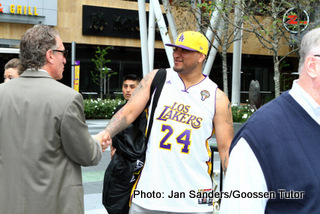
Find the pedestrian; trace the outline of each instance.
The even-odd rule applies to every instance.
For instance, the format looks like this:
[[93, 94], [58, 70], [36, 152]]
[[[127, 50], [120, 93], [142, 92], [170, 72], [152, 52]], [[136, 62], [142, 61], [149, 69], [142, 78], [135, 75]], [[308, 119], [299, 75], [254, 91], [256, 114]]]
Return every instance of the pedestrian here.
[[[140, 82], [141, 80], [142, 79], [138, 76], [134, 74], [127, 74], [129, 75], [125, 75], [123, 79], [122, 90], [124, 99], [127, 101], [129, 100], [133, 92], [136, 88]], [[123, 106], [122, 104], [120, 108]]]
[[[231, 108], [230, 103], [227, 97], [208, 76], [202, 74], [202, 69], [208, 50], [208, 41], [200, 32], [187, 31], [180, 34], [174, 44], [166, 44], [175, 48], [173, 53], [174, 67], [167, 69], [166, 79], [156, 108], [154, 112], [153, 122], [147, 147], [145, 165], [133, 191], [132, 202], [129, 213], [156, 213], [165, 211], [171, 213], [213, 213], [212, 201], [194, 197], [194, 194], [201, 194], [212, 191], [212, 181], [210, 176], [211, 166], [211, 153], [208, 141], [215, 131], [218, 148], [224, 170], [226, 170], [228, 159], [228, 151], [233, 135], [233, 128]], [[144, 77], [127, 103], [109, 122], [103, 140], [103, 144], [111, 145], [111, 138], [132, 123], [144, 109], [148, 102], [153, 96], [153, 91], [150, 91], [150, 87], [157, 70], [154, 70]]]
[[19, 77], [24, 70], [25, 70], [22, 65], [20, 59], [16, 58], [13, 58], [7, 62], [4, 67], [4, 82], [6, 82], [12, 79]]
[[102, 134], [97, 135], [95, 141], [89, 133], [85, 120], [83, 109], [83, 100], [81, 94], [57, 81], [62, 79], [67, 52], [57, 31], [52, 27], [41, 25], [35, 25], [23, 34], [20, 44], [20, 56], [21, 62], [26, 69], [17, 80], [0, 85], [0, 190], [0, 213], [7, 214], [11, 213], [20, 214], [30, 213], [35, 214], [84, 214], [84, 195], [82, 183], [81, 166], [97, 165], [101, 158], [101, 147], [100, 142]]
[[272, 213], [284, 214], [289, 213], [320, 213], [320, 199], [319, 192], [320, 172], [319, 157], [320, 147], [320, 41], [320, 27], [305, 34], [301, 42], [299, 68], [299, 79], [294, 81], [291, 89], [262, 107], [252, 115], [235, 137], [231, 145], [229, 166], [224, 185], [224, 192], [236, 192], [242, 195], [230, 195], [230, 198], [222, 198], [221, 214], [231, 214], [243, 213], [247, 214]]
[[[129, 100], [132, 94], [138, 85], [140, 83], [141, 79], [140, 77], [134, 74], [129, 74], [123, 77], [122, 92], [123, 96], [126, 101], [125, 103]], [[139, 116], [133, 123], [134, 125], [144, 132], [146, 127], [146, 113], [144, 112], [142, 112]], [[116, 114], [125, 104], [120, 104], [115, 110], [114, 114]], [[110, 154], [112, 158], [116, 151], [116, 149], [111, 146], [111, 152]]]
[[[109, 214], [115, 214], [119, 213], [123, 214], [128, 213], [130, 195], [131, 189], [135, 182], [132, 178], [133, 174], [142, 168], [142, 163], [131, 175], [127, 176], [130, 166], [138, 162], [136, 161], [143, 163], [145, 155], [146, 142], [145, 137], [146, 121], [146, 113], [144, 110], [135, 121], [130, 126], [113, 137], [113, 144], [111, 147], [111, 161], [106, 169], [102, 194], [103, 198], [103, 203]], [[142, 78], [134, 74], [128, 74], [123, 79], [122, 89], [123, 95], [127, 103]], [[121, 104], [116, 108], [115, 113], [121, 109], [126, 104]], [[125, 179], [126, 175], [128, 179]]]

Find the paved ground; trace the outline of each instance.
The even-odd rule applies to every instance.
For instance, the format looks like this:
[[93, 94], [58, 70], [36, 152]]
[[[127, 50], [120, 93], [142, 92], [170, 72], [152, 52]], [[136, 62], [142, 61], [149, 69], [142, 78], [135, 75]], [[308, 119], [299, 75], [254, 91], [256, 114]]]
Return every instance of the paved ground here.
[[[109, 149], [103, 153], [102, 161], [101, 159], [100, 163], [96, 166], [88, 167], [82, 167], [82, 171], [84, 190], [85, 214], [107, 214], [107, 212], [102, 204], [102, 195], [101, 197], [103, 181], [104, 172], [110, 161], [110, 151]], [[87, 126], [88, 124], [90, 135], [94, 135], [105, 128], [109, 120], [87, 120]]]
[[[84, 188], [85, 214], [107, 214], [107, 212], [102, 204], [102, 195], [101, 197], [104, 173], [110, 161], [110, 150], [106, 150], [103, 154], [102, 160], [100, 162], [97, 166], [89, 167], [83, 167], [82, 172]], [[89, 132], [93, 135], [97, 134], [97, 133], [105, 128], [109, 120], [86, 120], [89, 127]], [[215, 152], [214, 159], [214, 171], [219, 173], [220, 165], [219, 155]], [[219, 181], [219, 177], [217, 174], [214, 178], [219, 185]], [[215, 140], [213, 137], [211, 141], [210, 139], [210, 144], [215, 144]], [[218, 185], [218, 191], [219, 187]]]

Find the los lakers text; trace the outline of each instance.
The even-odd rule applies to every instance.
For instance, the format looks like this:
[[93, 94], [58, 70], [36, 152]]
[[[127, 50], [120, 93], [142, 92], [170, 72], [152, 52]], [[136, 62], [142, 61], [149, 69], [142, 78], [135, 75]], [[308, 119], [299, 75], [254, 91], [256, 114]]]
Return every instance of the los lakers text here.
[[175, 103], [171, 106], [165, 106], [162, 112], [158, 118], [156, 119], [164, 121], [171, 120], [190, 125], [195, 129], [197, 129], [201, 127], [201, 123], [203, 119], [203, 118], [195, 116], [195, 115], [188, 114], [190, 107], [189, 105], [179, 104], [177, 102], [173, 102]]

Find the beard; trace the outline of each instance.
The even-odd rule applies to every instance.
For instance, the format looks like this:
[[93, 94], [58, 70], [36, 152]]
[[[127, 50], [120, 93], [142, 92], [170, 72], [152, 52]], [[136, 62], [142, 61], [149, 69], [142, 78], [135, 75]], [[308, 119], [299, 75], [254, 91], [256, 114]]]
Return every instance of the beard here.
[[175, 66], [173, 66], [173, 70], [178, 73], [180, 73], [184, 70], [181, 68], [180, 69]]

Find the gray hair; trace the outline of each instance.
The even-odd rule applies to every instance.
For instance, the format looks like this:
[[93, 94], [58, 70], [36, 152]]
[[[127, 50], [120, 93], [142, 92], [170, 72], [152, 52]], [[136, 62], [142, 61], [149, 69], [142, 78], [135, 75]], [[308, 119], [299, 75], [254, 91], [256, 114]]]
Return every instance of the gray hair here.
[[301, 42], [299, 54], [300, 55], [299, 68], [299, 73], [302, 68], [304, 64], [305, 58], [306, 60], [307, 55], [318, 49], [319, 51], [319, 53], [316, 53], [320, 55], [320, 32], [320, 28], [317, 28], [310, 31], [306, 34], [304, 36]]
[[20, 46], [20, 55], [19, 55], [21, 62], [25, 68], [30, 68], [39, 69], [43, 67], [46, 63], [46, 52], [51, 49], [55, 49], [56, 45], [57, 45], [56, 38], [60, 34], [53, 27], [41, 25], [35, 25], [35, 26], [27, 30], [23, 35], [21, 39]]

